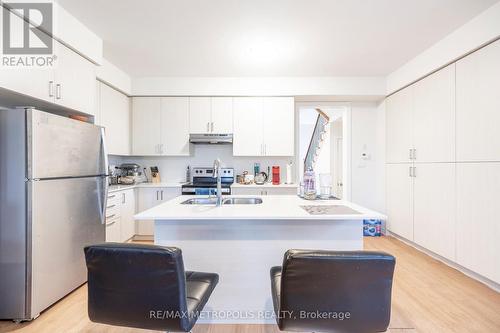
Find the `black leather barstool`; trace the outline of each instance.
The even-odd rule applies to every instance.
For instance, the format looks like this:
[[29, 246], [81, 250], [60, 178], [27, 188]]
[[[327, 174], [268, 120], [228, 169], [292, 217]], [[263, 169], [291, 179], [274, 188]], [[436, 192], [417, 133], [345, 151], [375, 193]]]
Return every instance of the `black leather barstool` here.
[[89, 246], [84, 249], [88, 271], [88, 313], [91, 320], [98, 323], [146, 329], [179, 332], [189, 332], [194, 325], [200, 313], [218, 282], [218, 275], [213, 273], [185, 272], [183, 262], [181, 250], [177, 248], [135, 244], [106, 243], [98, 245]]
[[380, 332], [386, 331], [390, 321], [391, 295], [395, 258], [388, 254], [379, 252], [357, 251], [341, 252], [335, 251], [290, 250], [285, 253], [282, 267], [272, 267], [271, 272], [271, 283], [274, 308], [280, 330], [308, 332], [357, 333]]

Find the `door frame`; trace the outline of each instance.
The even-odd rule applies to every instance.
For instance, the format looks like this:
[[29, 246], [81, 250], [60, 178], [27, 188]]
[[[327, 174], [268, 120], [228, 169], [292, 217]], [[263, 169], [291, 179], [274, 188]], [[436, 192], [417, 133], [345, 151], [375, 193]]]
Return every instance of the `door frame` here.
[[300, 109], [305, 108], [327, 108], [329, 107], [342, 108], [343, 128], [343, 159], [342, 163], [343, 171], [342, 169], [343, 177], [343, 200], [351, 201], [352, 172], [351, 167], [352, 162], [351, 154], [352, 126], [351, 103], [343, 102], [333, 102], [311, 101], [309, 102], [295, 102], [295, 133], [298, 133], [295, 137], [295, 150], [296, 180], [299, 184], [302, 177], [299, 173], [300, 168], [299, 163], [301, 163], [300, 158]]

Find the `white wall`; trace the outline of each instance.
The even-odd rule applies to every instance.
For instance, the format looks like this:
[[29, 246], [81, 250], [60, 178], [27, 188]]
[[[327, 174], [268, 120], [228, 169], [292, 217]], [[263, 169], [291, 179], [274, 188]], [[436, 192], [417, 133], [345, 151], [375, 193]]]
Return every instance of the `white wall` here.
[[[384, 123], [383, 113], [384, 107], [380, 106], [375, 103], [353, 103], [351, 106], [351, 201], [375, 210], [381, 211], [385, 211], [385, 192], [384, 187], [385, 179], [380, 170], [384, 170], [385, 158], [382, 147], [385, 147], [385, 137], [382, 127]], [[364, 152], [370, 157], [366, 160], [361, 157]]]
[[347, 98], [351, 96], [371, 96], [375, 99], [385, 96], [386, 91], [385, 78], [381, 77], [261, 77], [196, 77], [171, 78], [165, 77], [156, 78], [134, 78], [132, 84], [132, 95], [137, 96], [165, 96], [169, 95], [176, 96], [303, 96], [310, 95], [343, 96]]
[[117, 67], [110, 62], [103, 58], [101, 66], [96, 66], [96, 77], [101, 81], [127, 95], [131, 95], [131, 88], [132, 84], [131, 77], [126, 73], [122, 70]]
[[192, 167], [212, 167], [215, 158], [220, 158], [226, 167], [235, 167], [236, 174], [240, 174], [245, 170], [253, 173], [254, 162], [259, 162], [261, 165], [261, 170], [267, 172], [267, 166], [279, 165], [281, 170], [281, 179], [285, 180], [285, 166], [290, 161], [294, 161], [294, 158], [280, 157], [232, 157], [232, 145], [192, 145], [191, 150], [192, 156], [186, 157], [124, 157], [110, 156], [110, 164], [118, 164], [128, 162], [137, 163], [144, 167], [148, 168], [149, 173], [149, 166], [158, 166], [161, 176], [162, 182], [180, 182], [185, 180], [186, 169], [189, 164]]
[[387, 76], [387, 93], [389, 94], [413, 82], [471, 52], [487, 43], [492, 41], [500, 37], [500, 2], [499, 2], [444, 38], [422, 53], [392, 73]]

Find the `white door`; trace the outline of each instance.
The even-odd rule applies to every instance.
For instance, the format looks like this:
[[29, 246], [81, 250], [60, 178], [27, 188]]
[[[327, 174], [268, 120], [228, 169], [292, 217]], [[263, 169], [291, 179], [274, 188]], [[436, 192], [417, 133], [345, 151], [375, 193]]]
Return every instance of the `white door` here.
[[[45, 68], [39, 69], [32, 67], [22, 67], [18, 66], [10, 67], [0, 65], [0, 87], [39, 99], [50, 102], [54, 102], [55, 87], [54, 80], [54, 68]], [[11, 24], [19, 27], [22, 26], [24, 21], [19, 16], [12, 14], [6, 14], [10, 16]], [[4, 17], [4, 13], [8, 10], [1, 6], [0, 7], [0, 14]]]
[[129, 189], [131, 190], [126, 190], [120, 193], [122, 202], [121, 207], [121, 241], [126, 241], [132, 238], [136, 233], [135, 222], [134, 218], [135, 210], [135, 200], [134, 189]]
[[414, 109], [413, 118], [414, 130], [413, 128], [414, 137], [413, 142], [415, 150], [415, 161], [419, 163], [422, 162], [455, 162], [455, 63], [443, 69], [420, 81], [414, 85]]
[[100, 90], [99, 94], [100, 106], [100, 124], [105, 127], [108, 152], [115, 155], [130, 155], [130, 108], [129, 99], [127, 96], [103, 83], [100, 83]]
[[157, 97], [134, 97], [132, 100], [132, 155], [160, 155], [161, 131], [161, 98]]
[[233, 141], [233, 156], [260, 156], [264, 154], [263, 147], [263, 103], [262, 98], [256, 97], [235, 97], [233, 100], [233, 132], [234, 136]]
[[189, 145], [189, 99], [186, 97], [166, 97], [161, 99], [161, 155], [178, 156], [186, 156], [190, 154]]
[[410, 161], [410, 151], [413, 147], [412, 138], [412, 131], [413, 95], [413, 85], [391, 96], [386, 101], [386, 163], [402, 163]]
[[211, 97], [189, 97], [189, 132], [195, 134], [206, 133], [210, 133], [211, 129]]
[[500, 137], [498, 130], [500, 122], [500, 46], [500, 40], [479, 50], [460, 60], [456, 64], [456, 140], [457, 161], [500, 161]]
[[233, 98], [229, 97], [212, 97], [211, 100], [212, 119], [211, 120], [211, 132], [221, 134], [233, 133]]
[[500, 267], [499, 263], [500, 247], [500, 224], [498, 214], [498, 208], [500, 200], [500, 163], [458, 163], [457, 168], [457, 262], [461, 265], [474, 271], [500, 284]]
[[392, 232], [409, 240], [413, 240], [413, 177], [410, 177], [410, 170], [412, 164], [407, 163], [405, 164], [386, 164], [386, 203], [388, 220], [387, 223], [387, 228]]
[[455, 208], [455, 163], [424, 163], [415, 165], [414, 190], [414, 242], [450, 260], [455, 260], [456, 211]]
[[54, 43], [58, 57], [55, 70], [55, 102], [60, 105], [85, 113], [94, 115], [95, 111], [94, 107], [95, 103], [95, 82], [96, 78], [95, 69], [95, 65], [68, 48], [58, 43]]
[[294, 136], [295, 128], [295, 120], [294, 99], [291, 97], [265, 97], [263, 100], [263, 130], [264, 152], [266, 156], [294, 156], [294, 146], [295, 140]]

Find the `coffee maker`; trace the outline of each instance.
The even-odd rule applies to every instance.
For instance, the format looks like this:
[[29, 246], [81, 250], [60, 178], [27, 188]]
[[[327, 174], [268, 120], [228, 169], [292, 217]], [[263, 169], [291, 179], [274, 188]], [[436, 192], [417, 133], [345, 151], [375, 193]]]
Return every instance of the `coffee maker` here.
[[142, 183], [142, 182], [146, 181], [145, 177], [142, 173], [141, 170], [141, 166], [135, 163], [123, 163], [118, 167], [116, 168], [121, 170], [121, 183], [134, 184]]

